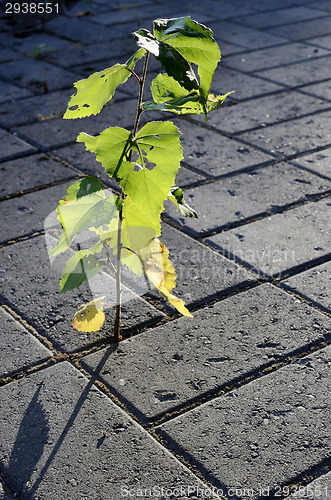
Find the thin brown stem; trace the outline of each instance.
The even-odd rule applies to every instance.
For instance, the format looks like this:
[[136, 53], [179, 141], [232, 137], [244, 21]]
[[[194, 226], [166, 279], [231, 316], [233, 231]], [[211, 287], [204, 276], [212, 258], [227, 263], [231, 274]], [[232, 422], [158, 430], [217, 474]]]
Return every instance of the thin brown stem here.
[[[123, 203], [125, 198], [125, 194], [122, 190], [121, 195], [122, 204], [119, 212], [119, 216], [117, 234], [117, 247], [116, 270], [116, 308], [114, 324], [114, 341], [119, 342], [122, 338], [120, 331], [121, 307], [121, 253], [123, 246], [121, 237], [123, 216]], [[143, 111], [141, 107], [143, 96], [144, 85], [146, 77], [147, 68], [149, 53], [150, 52], [146, 51], [145, 61], [142, 76], [139, 80], [139, 93], [136, 117], [132, 134], [134, 139], [138, 129], [140, 117]], [[131, 162], [132, 157], [132, 148], [126, 159]]]

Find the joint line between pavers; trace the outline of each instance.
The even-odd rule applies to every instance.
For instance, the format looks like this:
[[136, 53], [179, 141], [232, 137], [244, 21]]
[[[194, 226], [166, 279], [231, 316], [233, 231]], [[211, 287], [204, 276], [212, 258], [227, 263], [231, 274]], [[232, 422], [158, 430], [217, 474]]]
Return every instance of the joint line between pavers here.
[[75, 176], [73, 172], [73, 176], [68, 178], [59, 180], [54, 182], [50, 184], [46, 184], [29, 189], [24, 190], [14, 193], [7, 195], [4, 197], [0, 198], [0, 203], [7, 200], [15, 198], [18, 198], [27, 194], [28, 194], [44, 190], [53, 187], [67, 183], [68, 181], [77, 180], [85, 176], [83, 175]]
[[285, 283], [280, 282], [278, 283], [274, 283], [275, 285], [276, 286], [290, 294], [298, 299], [303, 302], [314, 308], [316, 310], [331, 318], [331, 314], [330, 309], [324, 306], [316, 301], [310, 297], [297, 290], [293, 288], [289, 285]]
[[155, 417], [155, 421], [150, 424], [150, 428], [153, 429], [166, 422], [172, 421], [197, 407], [203, 406], [216, 399], [232, 392], [252, 382], [254, 382], [277, 371], [282, 368], [290, 365], [312, 354], [322, 350], [331, 345], [331, 339], [328, 341], [319, 339], [319, 341], [312, 342], [286, 355], [273, 363], [266, 363], [257, 370], [246, 373], [244, 376], [233, 380], [197, 398], [190, 400], [184, 407], [184, 404]]

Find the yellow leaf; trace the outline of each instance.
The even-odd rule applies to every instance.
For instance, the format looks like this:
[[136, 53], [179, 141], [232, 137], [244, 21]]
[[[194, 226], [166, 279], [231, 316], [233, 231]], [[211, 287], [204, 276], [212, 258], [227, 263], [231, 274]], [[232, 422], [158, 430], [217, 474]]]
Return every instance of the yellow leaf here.
[[156, 238], [141, 252], [141, 257], [143, 261], [146, 274], [150, 280], [167, 299], [181, 314], [189, 317], [193, 317], [185, 306], [185, 302], [171, 294], [172, 290], [175, 286], [176, 275], [175, 270], [169, 258], [169, 252], [165, 245]]
[[74, 318], [71, 324], [73, 328], [77, 329], [78, 331], [87, 332], [98, 331], [102, 326], [105, 320], [105, 315], [103, 311], [103, 301], [104, 297], [99, 297], [80, 307], [74, 316]]

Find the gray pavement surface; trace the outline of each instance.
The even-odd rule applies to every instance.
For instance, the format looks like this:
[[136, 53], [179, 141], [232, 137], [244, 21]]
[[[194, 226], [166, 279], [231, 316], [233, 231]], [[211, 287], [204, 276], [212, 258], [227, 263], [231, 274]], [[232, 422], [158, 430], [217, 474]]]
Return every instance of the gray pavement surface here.
[[[80, 3], [43, 24], [34, 16], [8, 18], [0, 4], [0, 128], [1, 284], [0, 307], [0, 500], [117, 500], [131, 498], [257, 500], [281, 498], [319, 500], [331, 500], [330, 386], [331, 382], [331, 228], [330, 224], [331, 202], [331, 0], [244, 0], [136, 1], [92, 0]], [[131, 127], [135, 112], [136, 82], [121, 86], [100, 115], [73, 121], [61, 119], [76, 81], [117, 62], [125, 62], [135, 48], [130, 33], [139, 27], [151, 28], [153, 18], [187, 15], [212, 28], [223, 55], [211, 88], [216, 93], [234, 92], [206, 124], [201, 117], [171, 117], [183, 134], [184, 159], [176, 183], [184, 188], [186, 201], [199, 212], [199, 219], [184, 219], [170, 202], [165, 205], [162, 237], [178, 274], [176, 291], [195, 318], [180, 317], [153, 289], [143, 296], [134, 295], [127, 281], [122, 322], [123, 342], [116, 346], [112, 338], [113, 305], [106, 308], [106, 324], [98, 333], [79, 333], [69, 325], [78, 306], [92, 299], [88, 284], [68, 293], [59, 295], [61, 256], [50, 266], [46, 223], [71, 182], [85, 175], [98, 175], [108, 189], [116, 187], [90, 153], [74, 141], [81, 130], [94, 135], [109, 126]], [[144, 113], [142, 122], [163, 117], [160, 113]], [[152, 62], [149, 83], [159, 67]]]

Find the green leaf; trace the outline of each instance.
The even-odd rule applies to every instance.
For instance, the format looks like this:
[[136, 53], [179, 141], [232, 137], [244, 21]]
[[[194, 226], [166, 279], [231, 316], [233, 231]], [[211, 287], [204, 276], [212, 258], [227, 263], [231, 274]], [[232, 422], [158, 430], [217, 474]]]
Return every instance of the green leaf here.
[[212, 94], [209, 94], [205, 106], [202, 106], [200, 97], [197, 91], [194, 91], [188, 94], [186, 90], [175, 80], [171, 77], [165, 74], [160, 74], [152, 81], [151, 88], [152, 94], [154, 101], [148, 101], [142, 104], [142, 109], [149, 111], [153, 110], [164, 111], [168, 111], [179, 114], [204, 114], [206, 107], [208, 112], [215, 110], [221, 105], [224, 100], [231, 92], [216, 97]]
[[198, 218], [198, 216], [197, 212], [193, 209], [186, 203], [182, 189], [178, 187], [173, 187], [168, 195], [168, 199], [172, 201], [177, 207], [182, 214], [186, 217], [189, 217]]
[[132, 171], [132, 164], [124, 159], [127, 156], [132, 145], [132, 134], [126, 129], [119, 127], [111, 127], [106, 129], [97, 136], [93, 137], [83, 132], [78, 135], [77, 142], [84, 142], [87, 150], [95, 153], [97, 161], [101, 162], [108, 174], [118, 182], [124, 178]]
[[[63, 227], [63, 231], [58, 241], [51, 251], [50, 255], [52, 256], [65, 251], [71, 244], [75, 236], [79, 234], [84, 230], [92, 228], [97, 228], [110, 222], [117, 214], [118, 209], [117, 204], [118, 197], [111, 195], [107, 197], [102, 189], [82, 196], [78, 189], [79, 196], [75, 198], [61, 200], [57, 209], [60, 221]], [[75, 188], [71, 191], [74, 192], [77, 188], [77, 183], [75, 183]]]
[[215, 70], [221, 57], [220, 50], [213, 37], [213, 33], [210, 29], [186, 16], [181, 18], [173, 19], [158, 19], [154, 21], [154, 34], [157, 40], [170, 46], [180, 53], [189, 64], [193, 63], [198, 65], [198, 73], [200, 77], [200, 89], [203, 97], [206, 101], [208, 95]]
[[147, 30], [141, 29], [133, 33], [136, 43], [141, 47], [152, 53], [165, 69], [169, 75], [179, 82], [181, 86], [190, 91], [194, 89], [199, 89], [199, 84], [195, 74], [189, 62], [174, 48], [170, 45], [161, 41], [159, 41]]
[[[78, 287], [85, 281], [86, 281], [98, 274], [103, 268], [103, 264], [97, 260], [91, 248], [90, 250], [77, 251], [72, 257], [68, 259], [60, 284], [60, 293], [66, 292]], [[101, 242], [93, 247], [93, 251], [101, 251], [102, 247]]]
[[73, 119], [85, 117], [99, 113], [103, 107], [112, 97], [117, 87], [121, 84], [125, 83], [131, 75], [137, 61], [145, 55], [145, 50], [140, 49], [124, 64], [117, 64], [100, 72], [94, 73], [87, 78], [77, 81], [74, 85], [77, 91], [71, 98], [68, 104], [68, 107], [64, 115], [63, 119]]
[[129, 197], [132, 203], [145, 218], [145, 225], [152, 227], [158, 226], [160, 219], [160, 215], [163, 209], [163, 204], [173, 183], [181, 161], [183, 157], [179, 138], [181, 134], [175, 125], [171, 122], [158, 122], [154, 121], [148, 123], [139, 130], [134, 141], [134, 146], [140, 157], [140, 167], [139, 171], [132, 171], [125, 180], [120, 182], [120, 184]]

